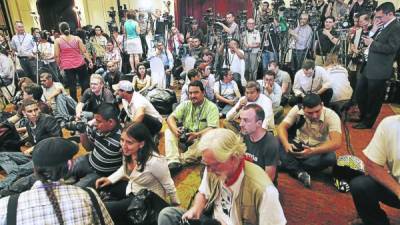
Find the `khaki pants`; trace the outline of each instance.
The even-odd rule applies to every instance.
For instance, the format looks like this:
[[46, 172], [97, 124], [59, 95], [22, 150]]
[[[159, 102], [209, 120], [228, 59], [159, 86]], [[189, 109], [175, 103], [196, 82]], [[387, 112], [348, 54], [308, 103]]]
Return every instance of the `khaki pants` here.
[[316, 55], [315, 56], [315, 65], [318, 66], [324, 66], [324, 61], [326, 58], [326, 56]]
[[165, 153], [168, 164], [175, 162], [181, 163], [183, 164], [196, 163], [200, 162], [201, 157], [201, 153], [197, 148], [198, 140], [194, 140], [196, 141], [190, 146], [186, 152], [182, 153], [179, 148], [178, 145], [178, 139], [170, 129], [166, 129], [165, 132]]

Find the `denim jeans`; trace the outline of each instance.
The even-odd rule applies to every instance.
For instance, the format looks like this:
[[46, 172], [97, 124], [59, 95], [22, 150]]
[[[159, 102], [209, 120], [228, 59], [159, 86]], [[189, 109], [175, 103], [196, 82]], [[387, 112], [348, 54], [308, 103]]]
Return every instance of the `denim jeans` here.
[[281, 163], [281, 167], [285, 170], [287, 170], [290, 175], [295, 176], [300, 172], [306, 171], [309, 172], [313, 172], [320, 171], [330, 166], [334, 166], [336, 163], [336, 156], [335, 152], [330, 152], [322, 154], [314, 155], [308, 158], [304, 159], [300, 159], [285, 151], [282, 145], [280, 147], [280, 154], [279, 152]]
[[74, 185], [81, 187], [94, 187], [95, 185], [95, 181], [99, 178], [103, 176], [96, 173], [96, 172], [91, 166], [89, 162], [89, 154], [80, 157], [76, 159], [75, 163], [74, 161], [74, 166], [72, 170], [72, 174], [74, 177], [79, 179], [79, 181]]
[[268, 68], [268, 63], [273, 60], [276, 61], [276, 57], [274, 53], [274, 52], [267, 51], [263, 51], [262, 56], [263, 67], [263, 71], [266, 71]]
[[13, 182], [17, 180], [17, 178], [23, 176], [27, 176], [33, 173], [33, 162], [31, 161], [31, 157], [27, 156], [20, 152], [1, 152], [0, 155], [0, 167], [4, 169], [4, 170], [7, 174], [6, 178], [1, 181], [0, 184], [0, 189], [10, 186]]
[[[159, 213], [158, 220], [158, 224], [163, 225], [174, 225], [181, 224], [180, 222], [183, 214], [184, 214], [186, 210], [176, 207], [166, 207]], [[200, 217], [200, 221], [203, 221], [209, 219], [211, 219], [204, 215], [201, 215]]]

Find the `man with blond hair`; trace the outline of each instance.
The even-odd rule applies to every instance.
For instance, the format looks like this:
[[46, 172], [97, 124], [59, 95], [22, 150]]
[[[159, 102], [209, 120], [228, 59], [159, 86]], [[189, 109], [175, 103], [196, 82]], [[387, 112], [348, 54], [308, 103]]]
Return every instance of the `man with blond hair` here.
[[263, 170], [253, 163], [246, 161], [244, 157], [246, 148], [241, 137], [230, 130], [220, 128], [211, 130], [202, 136], [198, 144], [198, 148], [202, 154], [202, 161], [206, 168], [197, 194], [192, 207], [186, 213], [182, 208], [168, 207], [161, 211], [158, 220], [158, 224], [168, 225], [177, 224], [182, 220], [199, 220], [203, 221], [208, 219], [203, 213], [210, 210], [213, 219], [218, 220], [221, 224], [232, 225], [237, 225], [248, 224], [255, 225], [268, 224], [275, 225], [286, 224], [286, 220], [279, 199], [279, 194], [277, 190]]

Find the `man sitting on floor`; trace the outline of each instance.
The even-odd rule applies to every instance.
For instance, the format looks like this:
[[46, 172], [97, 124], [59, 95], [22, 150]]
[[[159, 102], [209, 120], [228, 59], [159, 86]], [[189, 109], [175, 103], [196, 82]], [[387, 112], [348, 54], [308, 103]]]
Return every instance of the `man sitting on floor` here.
[[352, 221], [351, 225], [389, 225], [389, 220], [380, 205], [381, 203], [400, 209], [400, 147], [400, 143], [399, 139], [400, 131], [400, 115], [385, 117], [377, 128], [371, 141], [363, 152], [362, 157], [368, 175], [357, 177], [350, 182], [350, 189], [357, 212], [361, 219], [357, 219]]
[[[26, 125], [26, 129], [29, 137], [29, 141], [34, 145], [35, 145], [40, 141], [50, 137], [59, 137], [62, 135], [60, 126], [59, 125], [53, 116], [45, 114], [40, 112], [38, 104], [35, 100], [29, 99], [24, 99], [22, 105], [22, 111], [23, 115], [27, 118], [28, 122]], [[6, 188], [10, 186], [16, 179], [20, 177], [24, 177], [28, 176], [33, 173], [33, 166], [30, 156], [34, 147], [32, 147], [22, 152], [0, 152], [0, 166], [4, 169], [7, 174], [7, 178], [0, 182], [0, 189]], [[23, 190], [30, 188], [30, 186], [23, 188]], [[2, 192], [1, 195], [5, 195]]]
[[245, 155], [246, 147], [240, 137], [232, 131], [225, 129], [215, 129], [206, 133], [199, 142], [198, 147], [202, 154], [202, 161], [206, 168], [200, 186], [193, 203], [192, 207], [187, 211], [181, 208], [173, 207], [164, 208], [160, 213], [158, 219], [158, 224], [167, 225], [176, 225], [182, 220], [192, 219], [203, 221], [207, 219], [206, 213], [209, 212], [211, 216], [222, 224], [233, 224], [237, 225], [244, 224], [256, 225], [265, 224], [281, 225], [286, 224], [286, 219], [279, 200], [279, 193], [268, 176], [265, 176], [264, 170], [252, 163], [245, 160]]
[[[197, 140], [208, 131], [219, 126], [219, 115], [217, 106], [205, 97], [205, 90], [201, 81], [194, 81], [189, 84], [189, 95], [190, 101], [181, 102], [171, 115], [167, 119], [168, 128], [165, 131], [165, 152], [169, 167], [172, 173], [175, 173], [181, 169], [183, 163], [198, 162], [201, 154], [197, 149]], [[183, 153], [180, 157], [179, 144]]]
[[278, 128], [278, 135], [282, 145], [280, 152], [281, 165], [283, 169], [287, 170], [290, 175], [298, 179], [307, 187], [311, 188], [311, 181], [310, 176], [307, 171], [319, 171], [336, 164], [336, 156], [335, 151], [340, 148], [342, 142], [341, 129], [341, 123], [337, 114], [332, 110], [323, 106], [320, 97], [316, 94], [308, 94], [304, 97], [302, 105], [297, 105], [291, 109], [283, 121]]
[[258, 104], [264, 110], [265, 118], [263, 121], [262, 127], [267, 130], [273, 130], [275, 125], [274, 124], [274, 119], [272, 107], [272, 102], [270, 98], [261, 93], [261, 88], [259, 84], [255, 81], [249, 81], [246, 85], [245, 96], [241, 97], [239, 101], [235, 105], [227, 114], [226, 119], [224, 122], [224, 127], [232, 130], [236, 132], [239, 132], [238, 126], [238, 122], [235, 122], [238, 118], [243, 107], [249, 104]]
[[131, 82], [126, 80], [123, 80], [119, 82], [119, 84], [114, 86], [114, 89], [116, 89], [118, 94], [122, 99], [122, 104], [125, 111], [130, 121], [134, 123], [137, 122], [142, 122], [148, 128], [150, 132], [153, 136], [159, 133], [162, 127], [162, 117], [160, 114], [150, 102], [150, 101], [138, 92], [134, 92], [133, 86]]
[[264, 120], [265, 114], [263, 109], [259, 105], [255, 104], [249, 104], [244, 107], [240, 114], [240, 124], [241, 132], [244, 136], [244, 142], [247, 148], [246, 153], [247, 156], [252, 159], [252, 162], [260, 166], [268, 175], [271, 180], [276, 181], [277, 175], [277, 167], [279, 160], [279, 143], [276, 137], [271, 133], [266, 131], [262, 126]]

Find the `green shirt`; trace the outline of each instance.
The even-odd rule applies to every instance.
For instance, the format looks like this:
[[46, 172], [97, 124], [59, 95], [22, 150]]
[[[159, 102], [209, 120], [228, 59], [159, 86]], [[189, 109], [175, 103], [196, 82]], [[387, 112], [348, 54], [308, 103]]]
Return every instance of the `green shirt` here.
[[206, 98], [204, 98], [204, 102], [199, 106], [194, 106], [190, 100], [180, 103], [173, 113], [173, 116], [179, 121], [183, 122], [183, 126], [193, 132], [197, 132], [209, 127], [218, 127], [219, 123], [219, 114], [217, 106]]

